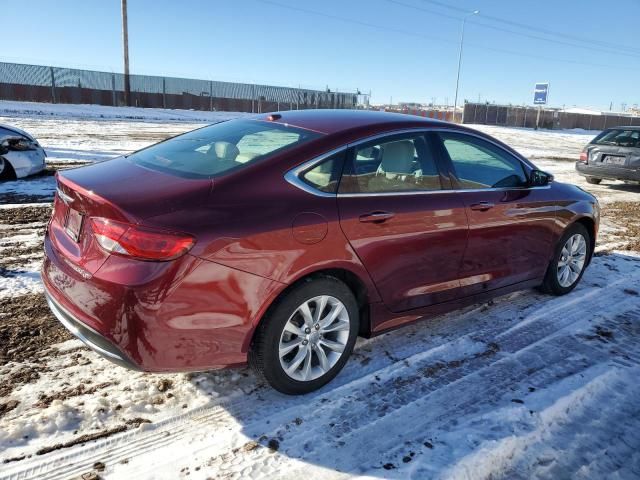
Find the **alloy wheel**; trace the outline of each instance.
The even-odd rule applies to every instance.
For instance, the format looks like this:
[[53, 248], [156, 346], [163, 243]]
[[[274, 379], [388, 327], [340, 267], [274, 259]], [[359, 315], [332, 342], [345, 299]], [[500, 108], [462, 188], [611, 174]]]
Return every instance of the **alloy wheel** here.
[[558, 261], [557, 270], [557, 275], [558, 283], [563, 287], [567, 288], [574, 284], [579, 277], [585, 265], [587, 248], [586, 240], [582, 234], [576, 233], [567, 240], [561, 251], [560, 257]]
[[281, 366], [287, 375], [296, 381], [310, 381], [320, 377], [325, 374], [336, 364], [343, 354], [349, 338], [350, 320], [347, 308], [339, 299], [328, 295], [321, 295], [307, 300], [298, 306], [285, 325], [280, 337], [279, 348], [279, 357]]

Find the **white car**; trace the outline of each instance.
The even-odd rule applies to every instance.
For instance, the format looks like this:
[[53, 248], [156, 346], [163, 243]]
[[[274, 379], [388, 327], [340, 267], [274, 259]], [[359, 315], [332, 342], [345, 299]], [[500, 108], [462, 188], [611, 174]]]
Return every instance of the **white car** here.
[[0, 180], [12, 180], [24, 177], [38, 173], [45, 169], [45, 162], [46, 154], [43, 148], [39, 144], [36, 139], [24, 131], [15, 127], [6, 125], [0, 124]]

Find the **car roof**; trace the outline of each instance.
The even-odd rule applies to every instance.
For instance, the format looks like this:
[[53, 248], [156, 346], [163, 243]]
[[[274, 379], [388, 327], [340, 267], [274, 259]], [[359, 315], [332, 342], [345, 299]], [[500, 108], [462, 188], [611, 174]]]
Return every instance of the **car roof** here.
[[606, 131], [617, 130], [640, 130], [640, 126], [615, 126], [613, 127], [608, 127], [604, 130]]
[[383, 127], [387, 126], [392, 129], [408, 126], [414, 127], [418, 123], [426, 127], [447, 125], [447, 122], [412, 115], [368, 110], [349, 110], [325, 109], [319, 110], [312, 109], [308, 110], [297, 110], [274, 112], [253, 117], [257, 120], [272, 121], [326, 134], [330, 134], [346, 130], [370, 126]]

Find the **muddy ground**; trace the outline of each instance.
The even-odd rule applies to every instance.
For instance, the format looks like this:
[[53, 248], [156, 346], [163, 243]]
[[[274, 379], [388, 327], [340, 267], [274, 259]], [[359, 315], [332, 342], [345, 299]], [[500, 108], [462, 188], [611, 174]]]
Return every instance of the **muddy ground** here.
[[[0, 387], [0, 397], [4, 397], [16, 387], [22, 384], [31, 382], [37, 377], [39, 368], [45, 368], [47, 355], [56, 355], [57, 350], [50, 346], [72, 338], [67, 331], [51, 314], [42, 293], [36, 293], [22, 296], [0, 299], [0, 369], [9, 362], [25, 362], [32, 365], [12, 374], [7, 382]], [[36, 232], [40, 239], [36, 245], [14, 245], [2, 251], [0, 262], [0, 275], [10, 274], [28, 263], [42, 258], [42, 236], [51, 212], [50, 206], [27, 206], [3, 210], [0, 220], [0, 231], [5, 239], [15, 233]], [[613, 202], [602, 205], [602, 221], [608, 225], [613, 225], [608, 234], [609, 240], [614, 240], [617, 250], [640, 250], [640, 202]], [[600, 254], [608, 253], [606, 249], [598, 252]]]

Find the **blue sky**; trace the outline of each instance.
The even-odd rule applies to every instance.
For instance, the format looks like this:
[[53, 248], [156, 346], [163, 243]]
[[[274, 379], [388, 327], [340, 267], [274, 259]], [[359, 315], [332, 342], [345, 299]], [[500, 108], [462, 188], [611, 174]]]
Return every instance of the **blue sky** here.
[[[619, 109], [622, 102], [629, 106], [640, 103], [640, 45], [637, 40], [640, 17], [640, 1], [634, 0], [599, 1], [595, 0], [369, 0], [298, 0], [129, 0], [129, 24], [131, 72], [317, 88], [372, 91], [374, 103], [406, 101], [453, 103], [461, 19], [465, 11], [480, 10], [480, 14], [467, 22], [460, 94], [461, 99], [531, 104], [534, 82], [550, 81], [550, 103], [555, 106], [590, 106]], [[5, 0], [1, 60], [117, 71], [122, 70], [120, 0], [47, 0], [14, 2]], [[550, 36], [546, 31], [562, 33], [567, 36]], [[630, 49], [611, 48], [611, 44], [625, 46]]]

